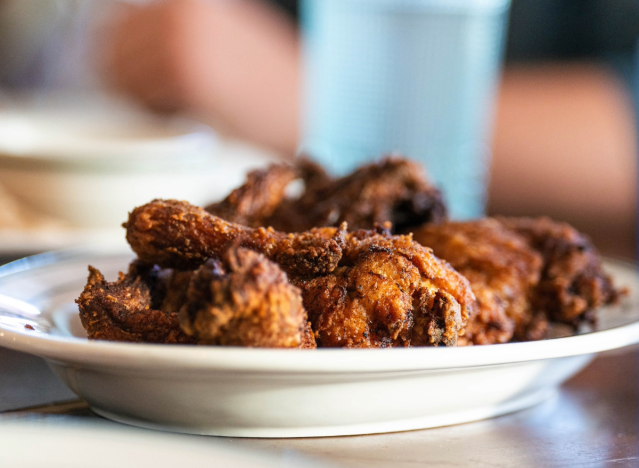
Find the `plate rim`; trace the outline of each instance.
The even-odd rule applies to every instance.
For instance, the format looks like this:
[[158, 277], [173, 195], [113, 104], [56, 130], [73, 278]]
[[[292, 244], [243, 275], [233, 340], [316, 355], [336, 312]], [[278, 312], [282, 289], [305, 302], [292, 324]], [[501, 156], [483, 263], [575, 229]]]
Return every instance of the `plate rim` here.
[[[165, 369], [189, 371], [195, 370], [244, 371], [263, 373], [306, 374], [311, 373], [352, 374], [390, 372], [436, 371], [484, 366], [501, 365], [598, 353], [639, 343], [639, 320], [621, 326], [574, 336], [539, 341], [463, 347], [425, 347], [382, 349], [334, 349], [326, 348], [313, 350], [175, 345], [94, 341], [85, 338], [57, 336], [31, 331], [15, 331], [0, 325], [0, 346], [62, 362], [110, 368], [114, 371], [133, 370], [139, 371]], [[82, 254], [123, 254], [122, 250], [101, 252], [95, 249], [73, 248], [26, 257], [0, 267], [0, 281], [7, 276], [51, 265], [66, 260], [80, 260]], [[634, 263], [607, 258], [607, 263], [613, 263], [639, 277]]]

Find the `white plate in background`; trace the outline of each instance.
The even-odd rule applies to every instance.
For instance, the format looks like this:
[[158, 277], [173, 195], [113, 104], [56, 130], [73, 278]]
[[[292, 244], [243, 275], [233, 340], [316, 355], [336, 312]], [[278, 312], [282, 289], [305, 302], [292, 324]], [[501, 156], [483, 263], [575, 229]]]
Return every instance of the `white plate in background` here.
[[51, 217], [74, 229], [113, 229], [122, 223], [131, 209], [154, 198], [178, 198], [200, 205], [226, 196], [230, 190], [241, 183], [247, 170], [274, 160], [276, 155], [241, 142], [221, 138], [209, 127], [201, 123], [183, 118], [162, 118], [139, 109], [120, 99], [98, 95], [54, 95], [26, 98], [4, 104], [0, 111], [0, 184], [25, 208]]
[[596, 353], [639, 343], [639, 299], [638, 276], [633, 265], [609, 261], [605, 264], [617, 285], [629, 287], [629, 294], [619, 305], [601, 310], [598, 331], [577, 336], [534, 342], [451, 348], [277, 350], [230, 347], [117, 343], [86, 340], [73, 300], [80, 294], [86, 280], [88, 263], [99, 268], [113, 281], [118, 270], [125, 270], [133, 254], [108, 251], [90, 253], [81, 251], [39, 255], [0, 268], [0, 345], [44, 357], [58, 376], [98, 414], [128, 424], [176, 432], [243, 437], [302, 437], [347, 435], [387, 432], [442, 426], [492, 417], [529, 407], [552, 395], [559, 385], [589, 363]]
[[[145, 192], [136, 195], [138, 199], [132, 199], [128, 194], [126, 199], [118, 201], [118, 207], [108, 215], [88, 197], [84, 200], [78, 200], [75, 207], [78, 217], [92, 211], [100, 220], [97, 226], [78, 226], [52, 215], [47, 215], [45, 219], [22, 199], [16, 201], [15, 196], [0, 187], [0, 211], [5, 204], [7, 209], [12, 210], [17, 221], [4, 225], [0, 216], [0, 255], [32, 254], [74, 246], [87, 245], [104, 242], [119, 242], [123, 237], [122, 222], [126, 221], [127, 214], [136, 206], [161, 197], [171, 197], [184, 199], [196, 205], [203, 205], [225, 198], [230, 191], [242, 184], [248, 171], [278, 161], [274, 155], [241, 142], [223, 140], [217, 152], [212, 157], [207, 170], [197, 176], [197, 183], [189, 187], [189, 182], [193, 182], [193, 176], [179, 179], [170, 175], [138, 175], [130, 181], [136, 185], [145, 184], [146, 179], [151, 178], [157, 190], [145, 186]], [[189, 188], [183, 192], [176, 184], [180, 181]], [[85, 189], [90, 190], [91, 179], [83, 181], [89, 184]], [[65, 176], [60, 174], [58, 182], [63, 181]], [[65, 209], [66, 205], [62, 204], [58, 208]], [[32, 192], [36, 189], [24, 189]], [[26, 200], [32, 195], [25, 195]], [[100, 175], [95, 179], [103, 179]]]

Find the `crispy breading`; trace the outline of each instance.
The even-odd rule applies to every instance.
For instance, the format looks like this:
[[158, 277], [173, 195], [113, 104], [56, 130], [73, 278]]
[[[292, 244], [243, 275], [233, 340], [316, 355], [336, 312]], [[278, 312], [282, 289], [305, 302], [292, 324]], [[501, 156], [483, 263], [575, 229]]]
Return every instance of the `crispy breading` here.
[[341, 258], [344, 233], [344, 228], [320, 228], [298, 234], [287, 234], [264, 228], [253, 229], [225, 221], [210, 214], [201, 208], [175, 200], [155, 200], [133, 210], [124, 226], [127, 230], [126, 236], [129, 243], [141, 260], [164, 267], [189, 270], [197, 268], [211, 257], [218, 257], [233, 242], [260, 252], [277, 263], [289, 274], [302, 275], [315, 275], [333, 271]]
[[578, 231], [568, 224], [554, 221], [546, 217], [539, 218], [498, 218], [503, 225], [524, 238], [529, 246], [541, 254], [544, 262], [540, 280], [532, 300], [537, 309], [546, 311], [551, 320], [577, 326], [581, 321], [593, 319], [592, 312], [598, 307], [618, 301], [620, 292], [615, 289], [609, 276], [603, 271], [600, 255], [588, 237]]
[[[337, 226], [346, 221], [351, 229], [371, 229], [374, 224], [390, 221], [398, 233], [426, 223], [443, 221], [446, 217], [446, 211], [440, 191], [429, 182], [420, 166], [414, 162], [398, 157], [387, 157], [378, 162], [363, 166], [345, 177], [332, 179], [316, 164], [303, 158], [294, 166], [283, 164], [272, 165], [265, 169], [251, 172], [242, 186], [232, 192], [224, 201], [207, 206], [207, 211], [226, 220], [255, 228], [270, 226], [277, 230], [287, 232], [300, 232], [323, 226]], [[286, 185], [297, 177], [304, 182], [304, 190], [300, 197], [285, 197]]]
[[300, 175], [297, 168], [288, 164], [273, 164], [265, 169], [256, 170], [249, 172], [243, 185], [232, 191], [223, 201], [206, 206], [205, 210], [225, 220], [251, 227], [269, 226], [269, 219], [278, 206], [285, 199], [287, 186]]
[[593, 319], [596, 308], [616, 301], [619, 295], [608, 276], [603, 271], [598, 253], [586, 237], [565, 223], [557, 223], [547, 218], [490, 218], [465, 222], [452, 222], [422, 227], [414, 233], [417, 241], [434, 249], [435, 254], [450, 262], [453, 267], [469, 279], [477, 300], [477, 312], [471, 319], [462, 343], [486, 344], [507, 342], [514, 338], [518, 340], [537, 340], [545, 336], [549, 323], [556, 322], [577, 326]]
[[406, 257], [394, 249], [378, 245], [373, 241], [351, 264], [340, 267], [331, 274], [304, 283], [304, 303], [321, 347], [373, 347], [446, 345], [455, 346], [464, 326], [468, 311], [444, 288], [436, 287], [432, 279], [422, 275], [419, 267], [411, 261], [420, 256], [416, 251]]
[[442, 222], [446, 217], [446, 211], [441, 192], [428, 181], [420, 164], [398, 157], [386, 157], [377, 162], [362, 166], [346, 176], [314, 185], [312, 189], [307, 189], [299, 199], [282, 203], [275, 211], [267, 223], [280, 231], [297, 232], [320, 226], [336, 226], [346, 221], [351, 229], [371, 229], [375, 223], [391, 222], [396, 232], [402, 232], [425, 223]]
[[153, 343], [192, 343], [193, 339], [183, 333], [180, 327], [177, 310], [162, 309], [162, 302], [169, 297], [179, 297], [184, 294], [184, 281], [173, 281], [173, 272], [146, 265], [140, 262], [133, 262], [127, 274], [120, 273], [118, 280], [114, 282], [107, 282], [102, 274], [96, 269], [90, 266], [88, 281], [81, 295], [76, 301], [79, 307], [81, 321], [90, 339]]
[[[127, 224], [127, 238], [135, 252], [146, 261], [174, 268], [205, 262], [208, 257], [221, 258], [232, 240], [264, 254], [287, 272], [292, 283], [300, 287], [313, 326], [323, 320], [319, 299], [328, 307], [332, 293], [321, 295], [332, 287], [336, 294], [345, 294], [346, 301], [340, 312], [351, 329], [338, 324], [331, 330], [325, 326], [316, 333], [322, 346], [362, 346], [455, 345], [465, 326], [474, 298], [467, 280], [408, 236], [391, 236], [384, 227], [373, 231], [357, 231], [346, 234], [344, 229], [324, 228], [297, 234], [286, 234], [267, 229], [253, 230], [224, 221], [184, 202], [156, 200], [133, 211]], [[374, 296], [379, 288], [386, 288], [392, 296], [383, 306], [379, 301], [360, 299]], [[329, 249], [331, 262], [326, 262], [326, 242], [332, 242]], [[355, 316], [364, 314], [362, 325], [355, 326]], [[394, 284], [402, 275], [406, 277], [400, 286]], [[328, 338], [340, 335], [340, 340]]]
[[222, 265], [218, 260], [209, 260], [195, 272], [188, 288], [187, 301], [181, 312], [182, 329], [188, 334], [195, 337], [198, 343], [204, 344], [277, 348], [316, 348], [314, 337], [308, 326], [307, 314], [303, 306], [300, 290], [288, 282], [287, 276], [278, 266], [263, 255], [248, 249], [234, 247], [224, 253]]
[[466, 329], [466, 333], [459, 344], [491, 344], [508, 342], [515, 336], [521, 340], [539, 338], [536, 334], [543, 333], [545, 326], [534, 319], [535, 314], [531, 308], [530, 302], [531, 294], [539, 279], [542, 265], [541, 256], [528, 246], [524, 239], [507, 229], [500, 223], [492, 218], [465, 222], [450, 222], [439, 225], [429, 225], [419, 228], [414, 234], [416, 242], [433, 248], [436, 255], [448, 261], [456, 270], [467, 278], [477, 299], [477, 305]]

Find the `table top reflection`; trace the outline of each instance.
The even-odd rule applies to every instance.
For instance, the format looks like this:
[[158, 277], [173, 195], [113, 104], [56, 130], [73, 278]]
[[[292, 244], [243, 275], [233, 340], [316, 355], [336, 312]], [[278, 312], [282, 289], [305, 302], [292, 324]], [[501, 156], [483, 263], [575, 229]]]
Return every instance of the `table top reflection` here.
[[[249, 439], [229, 438], [223, 440], [237, 447], [247, 446], [280, 453], [306, 456], [344, 467], [387, 467], [410, 468], [424, 465], [455, 467], [560, 467], [639, 466], [639, 346], [603, 354], [582, 372], [565, 384], [553, 398], [531, 409], [489, 420], [441, 428], [379, 435], [298, 439]], [[85, 403], [74, 398], [73, 394], [55, 379], [48, 367], [38, 358], [0, 348], [0, 422], [23, 420], [51, 426], [77, 424], [118, 425], [93, 414]]]

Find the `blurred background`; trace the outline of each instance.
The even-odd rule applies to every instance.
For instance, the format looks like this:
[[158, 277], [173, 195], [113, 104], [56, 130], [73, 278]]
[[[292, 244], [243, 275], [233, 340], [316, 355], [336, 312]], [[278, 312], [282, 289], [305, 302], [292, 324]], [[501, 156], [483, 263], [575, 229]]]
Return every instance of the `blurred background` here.
[[[151, 1], [89, 0], [0, 0], [0, 255], [24, 254], [114, 235], [129, 209], [154, 197], [176, 197], [203, 204], [219, 198], [240, 183], [246, 170], [276, 160], [292, 160], [304, 139], [305, 127], [304, 54], [300, 18], [313, 7], [293, 0], [162, 0]], [[492, 56], [504, 58], [496, 81], [486, 88], [491, 102], [480, 108], [489, 170], [486, 212], [491, 215], [548, 216], [569, 222], [590, 235], [604, 254], [635, 258], [637, 198], [637, 100], [639, 96], [639, 3], [635, 0], [513, 0], [503, 22], [503, 45], [497, 40]], [[447, 47], [441, 35], [437, 47]], [[458, 73], [474, 74], [471, 68]]]

